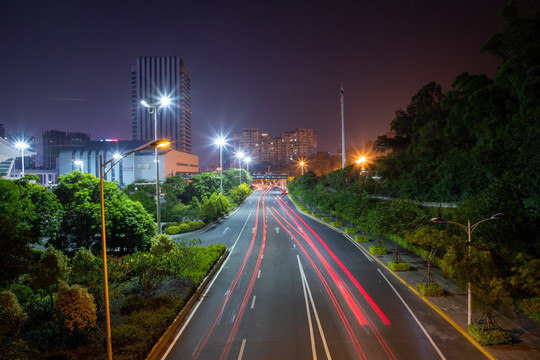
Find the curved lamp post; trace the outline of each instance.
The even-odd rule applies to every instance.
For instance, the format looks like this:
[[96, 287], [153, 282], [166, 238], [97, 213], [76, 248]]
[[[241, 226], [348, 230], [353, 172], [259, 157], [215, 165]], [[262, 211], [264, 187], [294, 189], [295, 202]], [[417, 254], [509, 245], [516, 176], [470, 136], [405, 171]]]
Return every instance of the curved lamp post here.
[[[148, 113], [153, 116], [155, 126], [154, 131], [154, 141], [158, 142], [158, 128], [157, 115], [159, 111], [163, 108], [167, 107], [171, 104], [171, 100], [169, 96], [162, 96], [156, 104], [152, 104], [143, 99], [141, 100], [141, 104], [148, 109]], [[157, 228], [157, 234], [161, 234], [161, 211], [159, 183], [159, 166], [158, 151], [158, 147], [156, 147], [155, 150], [156, 176], [156, 200], [157, 206], [156, 216]]]
[[[478, 226], [480, 224], [487, 221], [499, 219], [505, 216], [503, 213], [496, 213], [490, 217], [482, 220], [472, 225], [471, 224], [470, 220], [468, 220], [467, 225], [462, 224], [455, 222], [436, 217], [431, 219], [432, 222], [441, 223], [449, 223], [457, 225], [463, 229], [467, 233], [469, 245], [469, 252], [470, 250], [470, 244], [472, 239], [471, 236], [474, 231]], [[471, 325], [472, 320], [471, 301], [471, 285], [468, 281], [468, 296], [467, 294], [468, 302], [468, 307], [467, 311], [468, 317], [468, 325]]]
[[23, 141], [17, 141], [14, 145], [17, 149], [21, 151], [21, 158], [22, 172], [22, 176], [20, 177], [24, 177], [25, 176], [24, 169], [24, 150], [29, 148], [30, 145]]
[[221, 136], [214, 141], [214, 145], [218, 146], [219, 148], [220, 162], [220, 192], [222, 198], [223, 196], [223, 175], [222, 156], [222, 150], [223, 148], [226, 144], [226, 139]]
[[108, 174], [111, 169], [123, 159], [136, 152], [167, 146], [171, 143], [167, 140], [157, 140], [146, 146], [139, 148], [124, 154], [115, 154], [113, 158], [103, 163], [103, 155], [100, 154], [100, 185], [101, 207], [102, 242], [102, 248], [104, 283], [105, 313], [106, 311], [106, 338], [108, 359], [112, 360], [112, 353], [111, 334], [109, 305], [108, 284], [107, 264], [106, 245], [105, 211], [104, 202], [104, 177]]

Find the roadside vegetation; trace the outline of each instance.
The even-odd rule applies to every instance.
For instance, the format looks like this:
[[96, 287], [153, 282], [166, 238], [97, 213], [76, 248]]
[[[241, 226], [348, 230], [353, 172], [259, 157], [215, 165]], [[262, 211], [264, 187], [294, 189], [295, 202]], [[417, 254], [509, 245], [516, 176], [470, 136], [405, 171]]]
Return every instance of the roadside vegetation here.
[[[397, 244], [407, 247], [443, 269], [446, 274], [464, 285], [470, 281], [475, 301], [484, 311], [483, 319], [478, 319], [482, 330], [497, 328], [492, 321], [492, 309], [506, 305], [540, 322], [540, 175], [540, 99], [539, 14], [522, 16], [513, 0], [499, 12], [504, 24], [501, 33], [495, 34], [482, 46], [482, 51], [496, 56], [500, 61], [500, 66], [494, 79], [465, 72], [457, 76], [450, 90], [443, 92], [440, 85], [432, 82], [423, 87], [414, 95], [406, 108], [398, 110], [391, 124], [391, 132], [378, 138], [373, 150], [385, 149], [384, 155], [368, 164], [369, 171], [361, 172], [353, 165], [326, 173], [308, 171], [293, 180], [288, 187], [290, 193], [306, 208], [321, 213], [323, 221], [330, 221], [334, 212], [362, 234], [394, 240], [394, 266], [400, 263]], [[472, 243], [468, 243], [466, 231], [453, 224], [435, 224], [429, 219], [437, 217], [467, 225], [490, 217], [496, 213], [504, 213], [504, 218], [482, 224], [474, 231]], [[422, 287], [425, 293], [438, 292], [428, 270]], [[456, 207], [423, 206], [424, 202], [454, 203]], [[387, 249], [371, 246], [372, 253], [386, 253]], [[476, 327], [470, 333], [479, 334]]]
[[[5, 359], [94, 359], [105, 357], [105, 329], [100, 192], [99, 179], [90, 174], [75, 171], [60, 178], [58, 186], [51, 191], [33, 182], [32, 175], [16, 181], [0, 179], [0, 264], [0, 351]], [[155, 201], [141, 189], [120, 189], [117, 183], [105, 181], [104, 188], [109, 294], [115, 359], [143, 359], [226, 249], [224, 245], [201, 246], [199, 240], [172, 239], [167, 235], [155, 235], [156, 226], [152, 213], [155, 209]], [[193, 176], [188, 184], [182, 176], [167, 178], [163, 187], [165, 218], [171, 220], [170, 226], [193, 231], [221, 217], [251, 193], [251, 177], [246, 173], [242, 175], [243, 184], [238, 183], [239, 170], [229, 170], [224, 175], [224, 197], [219, 196], [219, 182], [212, 173]]]

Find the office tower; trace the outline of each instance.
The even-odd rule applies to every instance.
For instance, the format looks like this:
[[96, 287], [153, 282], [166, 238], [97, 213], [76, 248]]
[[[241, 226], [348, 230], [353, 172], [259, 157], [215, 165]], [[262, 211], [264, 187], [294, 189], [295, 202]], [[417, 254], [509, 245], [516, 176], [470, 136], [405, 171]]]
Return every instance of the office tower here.
[[64, 132], [56, 130], [47, 130], [43, 132], [43, 164], [46, 169], [57, 169], [56, 163], [60, 152], [65, 150], [69, 150], [73, 148], [83, 146], [90, 141], [90, 134], [80, 133]]
[[157, 117], [158, 139], [171, 139], [171, 147], [176, 150], [188, 153], [192, 152], [191, 129], [191, 76], [187, 71], [183, 59], [177, 56], [161, 56], [159, 57], [138, 57], [136, 67], [132, 69], [132, 100], [131, 104], [132, 112], [132, 139], [137, 140], [154, 140], [155, 136], [154, 116], [139, 102], [143, 99], [150, 104], [158, 104], [160, 96], [169, 96], [173, 102], [169, 107], [160, 109]]
[[0, 124], [0, 138], [5, 139], [5, 132], [4, 125], [2, 124]]

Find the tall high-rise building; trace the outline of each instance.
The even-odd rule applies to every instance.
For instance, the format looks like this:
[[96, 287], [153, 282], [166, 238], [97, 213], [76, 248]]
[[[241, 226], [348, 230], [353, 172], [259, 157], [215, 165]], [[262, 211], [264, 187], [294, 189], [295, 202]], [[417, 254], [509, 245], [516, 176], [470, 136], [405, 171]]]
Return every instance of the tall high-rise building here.
[[169, 107], [161, 109], [157, 116], [157, 137], [171, 140], [171, 147], [176, 150], [188, 153], [192, 152], [191, 125], [191, 76], [187, 71], [183, 59], [177, 56], [161, 56], [157, 57], [137, 57], [137, 66], [132, 69], [131, 85], [132, 93], [132, 139], [137, 140], [155, 140], [155, 127], [153, 115], [148, 113], [148, 109], [141, 105], [140, 101], [143, 99], [147, 102], [153, 104], [158, 103], [161, 96], [169, 96], [173, 102]]
[[90, 141], [90, 134], [80, 133], [65, 132], [54, 130], [47, 130], [43, 132], [43, 164], [46, 169], [57, 169], [57, 160], [61, 151], [83, 146]]

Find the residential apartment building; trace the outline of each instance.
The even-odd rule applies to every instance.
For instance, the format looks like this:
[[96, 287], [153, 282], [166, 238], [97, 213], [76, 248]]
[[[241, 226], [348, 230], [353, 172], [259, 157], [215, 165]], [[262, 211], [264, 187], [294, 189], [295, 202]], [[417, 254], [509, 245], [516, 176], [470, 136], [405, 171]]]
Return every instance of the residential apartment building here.
[[187, 153], [192, 153], [191, 94], [191, 77], [182, 58], [177, 56], [162, 56], [158, 57], [138, 57], [136, 66], [132, 68], [131, 81], [132, 98], [131, 102], [132, 118], [132, 140], [155, 140], [155, 128], [154, 115], [149, 113], [148, 109], [141, 105], [141, 99], [151, 104], [157, 104], [162, 96], [169, 96], [172, 102], [170, 106], [159, 110], [157, 116], [157, 138], [170, 140], [172, 149]]
[[286, 165], [297, 160], [300, 157], [307, 157], [317, 153], [317, 138], [312, 129], [299, 128], [295, 130], [282, 133], [279, 137], [273, 139], [268, 131], [261, 131], [256, 128], [244, 128], [242, 132], [233, 134], [233, 148], [243, 151], [251, 157], [253, 163], [266, 163], [270, 165]]

